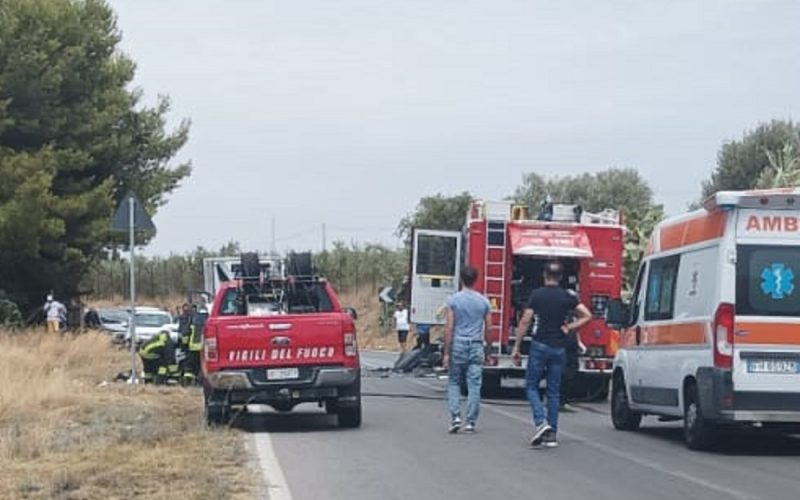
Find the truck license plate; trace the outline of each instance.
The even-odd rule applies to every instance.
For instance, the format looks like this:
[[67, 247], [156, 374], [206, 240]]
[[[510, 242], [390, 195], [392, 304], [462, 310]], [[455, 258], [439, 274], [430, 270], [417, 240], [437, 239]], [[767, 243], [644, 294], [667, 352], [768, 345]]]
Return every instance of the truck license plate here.
[[280, 380], [295, 379], [299, 377], [299, 372], [298, 368], [280, 368], [276, 369], [267, 369], [267, 380]]
[[785, 360], [775, 359], [773, 360], [749, 360], [747, 365], [748, 373], [790, 374], [798, 374], [800, 366], [796, 360]]

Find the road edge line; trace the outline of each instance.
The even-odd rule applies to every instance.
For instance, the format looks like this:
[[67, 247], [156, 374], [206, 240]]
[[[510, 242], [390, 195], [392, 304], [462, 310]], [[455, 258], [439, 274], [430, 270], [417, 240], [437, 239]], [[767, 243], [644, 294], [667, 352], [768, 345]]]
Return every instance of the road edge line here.
[[267, 494], [266, 498], [270, 500], [293, 500], [293, 498], [284, 474], [274, 450], [271, 437], [269, 433], [252, 434], [257, 458], [265, 485]]

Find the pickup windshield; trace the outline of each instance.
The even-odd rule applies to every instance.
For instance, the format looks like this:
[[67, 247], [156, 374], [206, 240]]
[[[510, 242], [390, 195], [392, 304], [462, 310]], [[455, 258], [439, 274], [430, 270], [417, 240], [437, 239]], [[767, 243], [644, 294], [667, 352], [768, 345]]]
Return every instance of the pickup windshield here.
[[314, 283], [300, 283], [290, 287], [273, 288], [269, 290], [260, 290], [254, 287], [232, 288], [225, 291], [222, 300], [220, 311], [221, 316], [264, 316], [284, 314], [300, 314], [333, 312], [333, 304], [324, 283]]
[[737, 277], [736, 310], [738, 315], [761, 316], [800, 316], [800, 291], [796, 286], [796, 277], [800, 269], [800, 247], [794, 246], [760, 245], [739, 245], [737, 253]]

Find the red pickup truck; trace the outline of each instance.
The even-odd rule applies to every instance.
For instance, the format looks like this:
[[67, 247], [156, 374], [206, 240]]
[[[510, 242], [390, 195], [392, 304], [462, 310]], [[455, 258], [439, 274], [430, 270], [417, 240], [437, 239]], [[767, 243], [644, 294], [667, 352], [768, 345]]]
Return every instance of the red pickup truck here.
[[354, 321], [355, 311], [342, 307], [332, 286], [325, 280], [316, 276], [267, 278], [262, 275], [257, 278], [239, 278], [223, 283], [217, 294], [205, 328], [202, 362], [206, 422], [213, 426], [229, 422], [233, 406], [251, 404], [266, 404], [281, 412], [290, 412], [298, 403], [315, 402], [337, 416], [339, 427], [359, 427], [362, 419], [359, 358]]

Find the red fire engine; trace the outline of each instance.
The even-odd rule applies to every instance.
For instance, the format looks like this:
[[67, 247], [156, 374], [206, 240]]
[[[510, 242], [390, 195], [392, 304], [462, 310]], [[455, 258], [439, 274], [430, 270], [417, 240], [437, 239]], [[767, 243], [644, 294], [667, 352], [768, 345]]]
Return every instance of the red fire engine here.
[[[411, 291], [411, 320], [416, 323], [444, 324], [444, 300], [458, 288], [458, 273], [463, 262], [482, 271], [477, 289], [488, 297], [492, 305], [492, 354], [484, 371], [483, 390], [486, 394], [498, 393], [503, 379], [524, 376], [525, 361], [521, 367], [514, 366], [511, 358], [515, 328], [531, 291], [543, 283], [543, 265], [556, 258], [565, 268], [563, 287], [574, 290], [593, 313], [593, 320], [579, 331], [580, 338], [586, 349], [579, 357], [579, 371], [577, 385], [586, 396], [605, 397], [616, 348], [616, 333], [607, 326], [604, 317], [607, 301], [621, 297], [623, 271], [624, 230], [617, 212], [610, 209], [596, 215], [582, 212], [579, 206], [546, 204], [536, 218], [530, 218], [527, 207], [504, 202], [487, 202], [476, 200], [471, 204], [463, 233], [417, 229], [413, 236]], [[526, 336], [521, 353], [527, 354], [531, 338]]]

